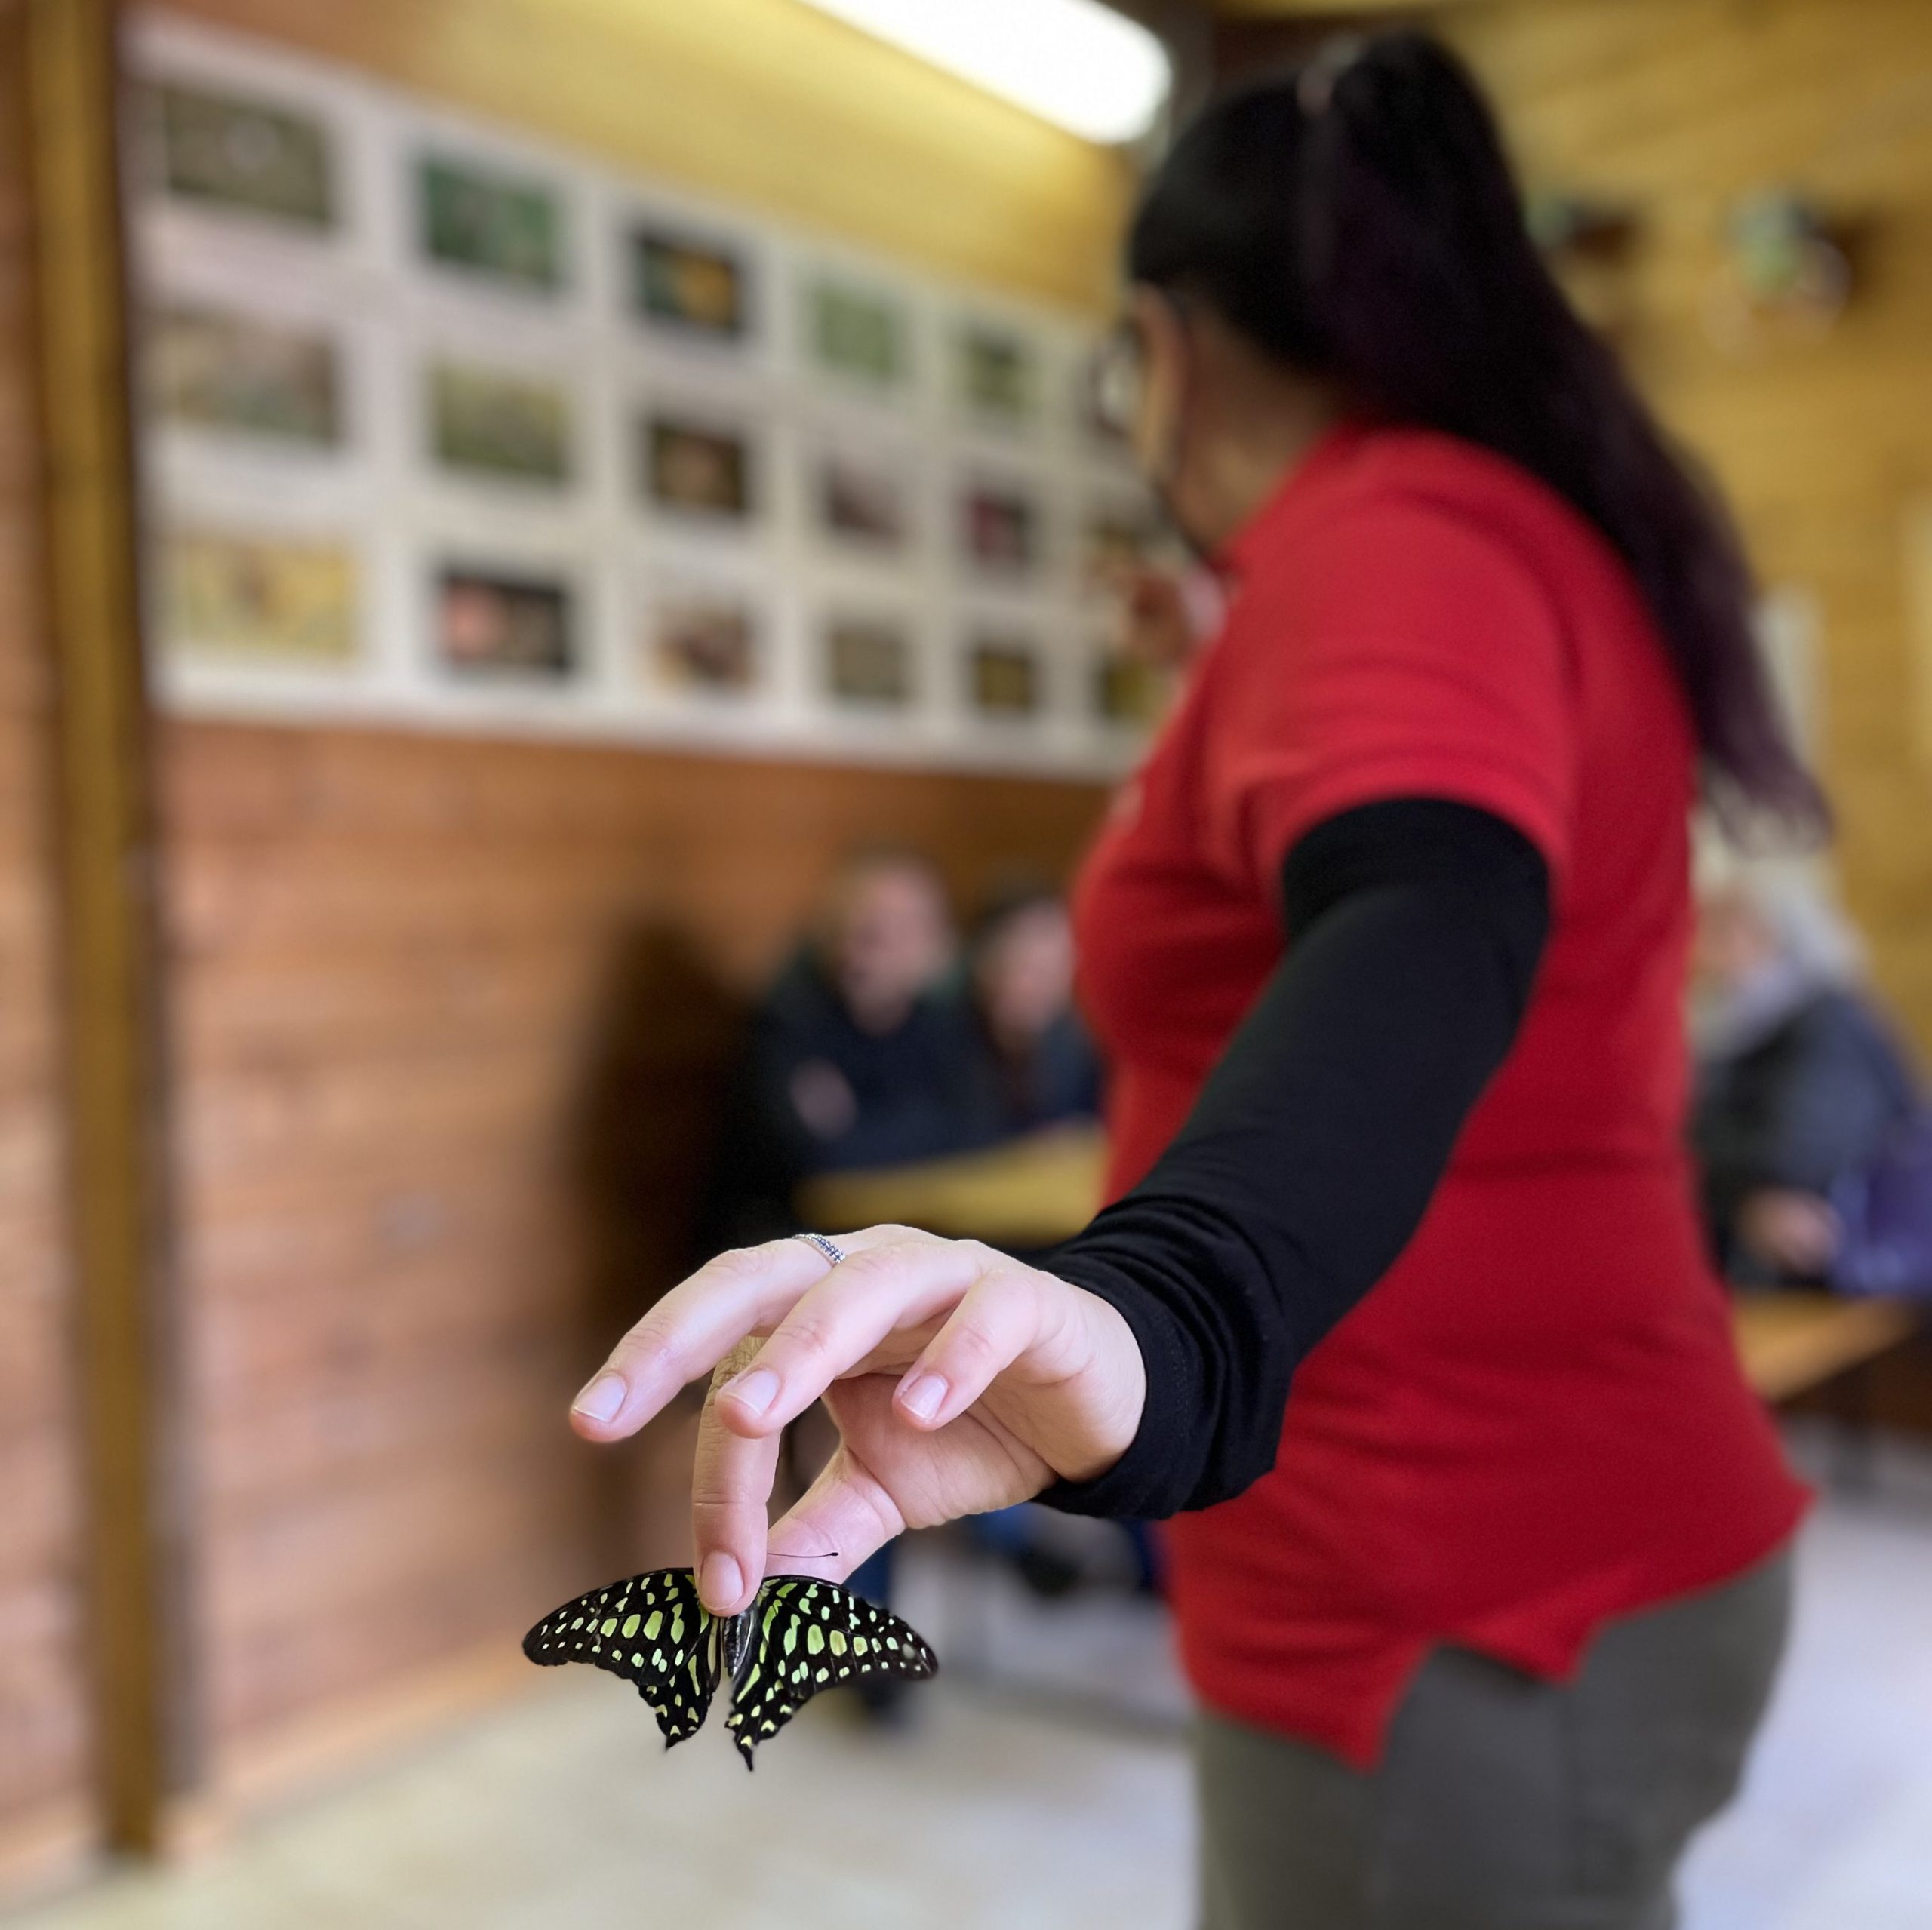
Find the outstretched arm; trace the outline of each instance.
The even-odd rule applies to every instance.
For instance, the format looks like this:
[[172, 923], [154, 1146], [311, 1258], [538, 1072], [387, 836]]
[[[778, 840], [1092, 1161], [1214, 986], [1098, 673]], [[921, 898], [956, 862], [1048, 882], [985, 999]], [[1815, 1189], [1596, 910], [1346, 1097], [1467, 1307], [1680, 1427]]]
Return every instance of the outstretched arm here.
[[1188, 1122], [1143, 1182], [1045, 1263], [1054, 1274], [1109, 1300], [1128, 1321], [1149, 1366], [1149, 1397], [1132, 1449], [1100, 1482], [1051, 1489], [1042, 1498], [1072, 1511], [1156, 1518], [1238, 1495], [1274, 1463], [1293, 1369], [1388, 1270], [1420, 1224], [1464, 1120], [1512, 1043], [1548, 933], [1549, 893], [1543, 861], [1522, 835], [1491, 815], [1457, 804], [1404, 799], [1364, 807], [1327, 821], [1296, 845], [1283, 871], [1283, 911], [1293, 945], [1211, 1077]]
[[822, 1396], [841, 1427], [841, 1449], [774, 1536], [790, 1553], [835, 1548], [844, 1572], [896, 1532], [1037, 1495], [1069, 1508], [1128, 1516], [1162, 1515], [1236, 1494], [1272, 1464], [1290, 1378], [1298, 1361], [1384, 1273], [1419, 1223], [1463, 1123], [1512, 1041], [1549, 927], [1547, 873], [1529, 841], [1494, 816], [1442, 800], [1397, 800], [1341, 813], [1303, 837], [1287, 859], [1281, 887], [1291, 946], [1208, 1082], [1188, 1123], [1143, 1183], [1040, 1268], [1024, 1267], [981, 1246], [881, 1227], [840, 1239], [852, 1257], [835, 1268], [798, 1241], [724, 1255], [669, 1294], [627, 1335], [574, 1410], [580, 1432], [605, 1441], [629, 1434], [749, 1333], [770, 1335], [756, 1358], [712, 1404], [700, 1440], [694, 1507], [705, 1600], [719, 1612], [741, 1607], [765, 1570], [767, 1505], [781, 1428]]

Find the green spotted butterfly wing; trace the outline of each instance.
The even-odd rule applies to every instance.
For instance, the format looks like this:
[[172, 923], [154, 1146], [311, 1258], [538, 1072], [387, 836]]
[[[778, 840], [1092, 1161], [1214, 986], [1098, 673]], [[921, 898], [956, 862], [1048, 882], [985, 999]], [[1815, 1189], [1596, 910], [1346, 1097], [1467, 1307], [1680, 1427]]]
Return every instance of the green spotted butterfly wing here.
[[745, 1612], [721, 1621], [703, 1608], [689, 1568], [651, 1571], [586, 1593], [545, 1616], [524, 1639], [525, 1657], [541, 1666], [586, 1662], [630, 1681], [652, 1710], [669, 1746], [686, 1739], [702, 1726], [725, 1667], [733, 1667], [732, 1702], [726, 1726], [749, 1769], [758, 1744], [771, 1738], [819, 1690], [880, 1676], [921, 1680], [937, 1673], [937, 1658], [906, 1622], [837, 1584], [793, 1575], [770, 1578]]
[[702, 1606], [691, 1569], [672, 1569], [648, 1572], [584, 1594], [543, 1618], [524, 1639], [524, 1652], [530, 1661], [546, 1666], [583, 1661], [609, 1671], [632, 1683], [653, 1712], [669, 1747], [694, 1735], [703, 1724], [719, 1680], [718, 1643], [715, 1638], [715, 1621]]
[[736, 1681], [726, 1726], [749, 1769], [758, 1744], [770, 1739], [819, 1690], [880, 1676], [921, 1680], [935, 1674], [939, 1664], [931, 1649], [906, 1621], [835, 1584], [784, 1575], [765, 1581], [753, 1606], [751, 1646]]

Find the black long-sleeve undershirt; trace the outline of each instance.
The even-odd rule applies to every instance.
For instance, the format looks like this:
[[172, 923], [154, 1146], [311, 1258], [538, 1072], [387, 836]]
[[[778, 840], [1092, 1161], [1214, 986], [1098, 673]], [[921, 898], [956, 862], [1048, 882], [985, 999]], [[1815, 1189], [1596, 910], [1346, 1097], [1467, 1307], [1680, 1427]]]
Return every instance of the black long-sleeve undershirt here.
[[1041, 1264], [1117, 1307], [1135, 1335], [1147, 1367], [1147, 1398], [1137, 1437], [1119, 1463], [1092, 1482], [1056, 1484], [1040, 1498], [1066, 1512], [1155, 1519], [1233, 1497], [1272, 1467], [1294, 1369], [1391, 1266], [1420, 1223], [1463, 1123], [1513, 1042], [1549, 928], [1549, 880], [1541, 856], [1518, 831], [1485, 811], [1437, 799], [1399, 799], [1369, 804], [1327, 820], [1299, 841], [1284, 865], [1282, 910], [1291, 946], [1208, 1079], [1186, 1125], [1141, 1183]]

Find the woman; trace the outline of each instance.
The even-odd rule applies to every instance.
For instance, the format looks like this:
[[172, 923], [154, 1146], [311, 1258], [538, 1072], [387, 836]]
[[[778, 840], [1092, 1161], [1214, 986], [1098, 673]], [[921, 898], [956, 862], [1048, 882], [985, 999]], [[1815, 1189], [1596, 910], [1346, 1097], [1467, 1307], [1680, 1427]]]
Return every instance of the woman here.
[[1832, 1200], [1848, 1181], [1872, 1171], [1919, 1113], [1915, 1078], [1900, 1045], [1863, 990], [1857, 939], [1817, 888], [1798, 879], [1745, 876], [1706, 893], [1698, 920], [1692, 1034], [1697, 1067], [1690, 1139], [1700, 1170], [1707, 1228], [1718, 1263], [1735, 1283], [1829, 1281], [1841, 1257], [1847, 1230]]
[[968, 942], [966, 994], [973, 1047], [972, 1130], [980, 1141], [991, 1144], [1095, 1117], [1100, 1110], [1100, 1072], [1091, 1043], [1074, 1006], [1074, 948], [1069, 914], [1060, 893], [1046, 884], [1017, 880], [1000, 890], [978, 916]]
[[911, 848], [875, 844], [847, 851], [823, 884], [808, 936], [768, 988], [750, 1021], [740, 1062], [731, 1078], [708, 1198], [698, 1226], [705, 1246], [751, 1242], [795, 1229], [792, 1195], [805, 1179], [820, 1173], [943, 1156], [970, 1144], [974, 1084], [971, 1032], [944, 985], [955, 967], [955, 933], [944, 882], [930, 859]]
[[1705, 1263], [1681, 1141], [1687, 1083], [1680, 1013], [1690, 921], [1686, 825], [1700, 765], [1721, 803], [1816, 824], [1823, 807], [1780, 733], [1752, 647], [1745, 574], [1730, 536], [1537, 257], [1489, 114], [1460, 66], [1426, 38], [1394, 35], [1215, 104], [1183, 136], [1146, 194], [1128, 246], [1136, 450], [1182, 530], [1230, 579], [1229, 616], [1089, 860], [1076, 908], [1086, 1002], [1112, 1062], [1112, 1204], [1042, 1270], [890, 1227], [841, 1236], [835, 1265], [804, 1241], [722, 1255], [659, 1303], [578, 1399], [579, 1431], [615, 1440], [718, 1362], [694, 1498], [703, 1593], [721, 1612], [746, 1603], [768, 1559], [764, 1510], [777, 1428], [825, 1393], [844, 1445], [771, 1538], [780, 1550], [851, 1563], [899, 1530], [1028, 1498], [1118, 1516], [1168, 1516], [1183, 1657], [1198, 1693], [1205, 1921], [1211, 1925], [1649, 1930], [1672, 1921], [1672, 1871], [1689, 1835], [1731, 1791], [1783, 1640], [1788, 1543], [1804, 1501], [1735, 1365], [1721, 1294]]

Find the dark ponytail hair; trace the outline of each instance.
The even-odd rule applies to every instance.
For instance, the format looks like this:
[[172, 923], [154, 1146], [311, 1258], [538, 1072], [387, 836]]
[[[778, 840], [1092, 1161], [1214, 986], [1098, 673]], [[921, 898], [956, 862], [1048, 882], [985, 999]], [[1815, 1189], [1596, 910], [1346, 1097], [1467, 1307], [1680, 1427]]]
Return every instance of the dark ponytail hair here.
[[1489, 447], [1539, 477], [1598, 527], [1632, 570], [1668, 646], [1694, 717], [1711, 801], [1732, 824], [1761, 815], [1814, 834], [1828, 826], [1828, 807], [1787, 737], [1751, 630], [1752, 582], [1740, 543], [1722, 508], [1654, 422], [1608, 346], [1574, 315], [1526, 230], [1518, 191], [1491, 112], [1462, 63], [1432, 38], [1406, 32], [1327, 45], [1298, 71], [1239, 90], [1211, 104], [1183, 132], [1148, 189], [1129, 233], [1129, 278], [1204, 303], [1254, 345], [1287, 364], [1334, 380], [1347, 406], [1377, 418], [1433, 427]]

